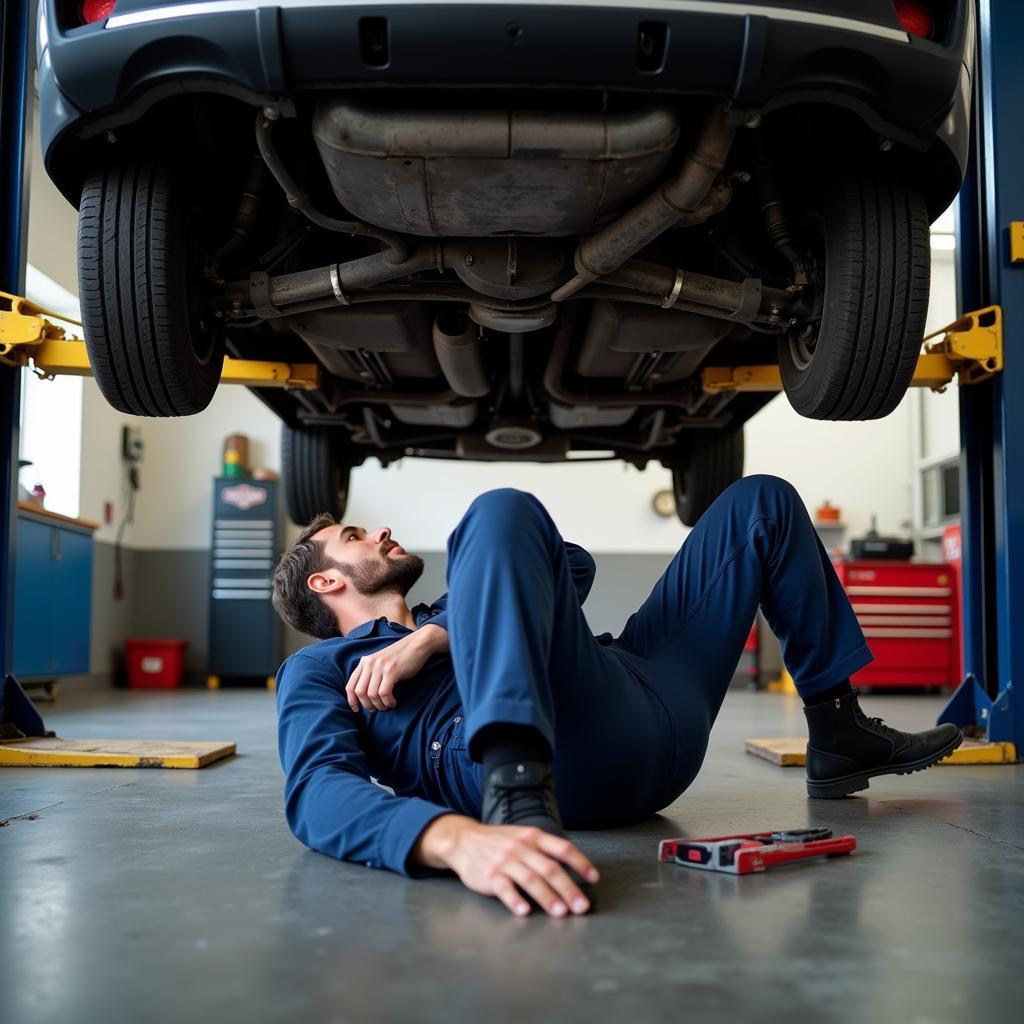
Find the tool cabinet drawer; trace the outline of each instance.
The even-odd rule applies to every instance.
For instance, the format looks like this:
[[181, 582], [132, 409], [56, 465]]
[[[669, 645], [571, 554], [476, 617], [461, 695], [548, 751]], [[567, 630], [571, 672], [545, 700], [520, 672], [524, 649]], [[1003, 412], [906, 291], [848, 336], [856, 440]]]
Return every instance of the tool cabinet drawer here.
[[836, 570], [876, 660], [853, 677], [854, 684], [861, 686], [951, 686], [959, 683], [959, 600], [953, 568], [946, 564], [923, 564], [904, 562], [859, 561], [839, 563]]

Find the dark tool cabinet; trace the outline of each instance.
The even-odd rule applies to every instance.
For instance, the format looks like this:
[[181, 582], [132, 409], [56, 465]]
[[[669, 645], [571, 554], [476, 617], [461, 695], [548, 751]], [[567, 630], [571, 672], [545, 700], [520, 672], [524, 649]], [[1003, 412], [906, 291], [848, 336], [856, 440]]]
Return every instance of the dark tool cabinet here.
[[224, 678], [257, 678], [271, 686], [280, 661], [281, 641], [280, 624], [271, 604], [271, 577], [280, 547], [277, 481], [242, 478], [217, 478], [214, 483], [214, 507], [211, 549], [208, 686], [215, 689]]

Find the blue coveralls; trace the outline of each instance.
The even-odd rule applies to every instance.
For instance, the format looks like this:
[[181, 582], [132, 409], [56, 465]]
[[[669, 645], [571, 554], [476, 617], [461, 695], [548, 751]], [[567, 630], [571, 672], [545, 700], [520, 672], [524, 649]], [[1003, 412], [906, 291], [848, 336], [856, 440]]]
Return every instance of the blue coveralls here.
[[[340, 858], [412, 874], [427, 873], [407, 860], [416, 839], [430, 820], [449, 810], [479, 816], [481, 777], [472, 742], [483, 726], [497, 722], [533, 725], [552, 744], [559, 809], [568, 828], [607, 827], [641, 818], [670, 804], [692, 782], [702, 762], [710, 733], [759, 605], [782, 645], [786, 665], [802, 697], [827, 689], [873, 659], [851, 607], [797, 493], [789, 483], [770, 476], [751, 476], [729, 487], [701, 518], [640, 609], [630, 617], [620, 637], [591, 635], [581, 608], [593, 578], [595, 564], [586, 551], [564, 542], [543, 505], [530, 494], [510, 489], [491, 490], [475, 500], [448, 540], [448, 599], [414, 609], [417, 626], [431, 620], [449, 630], [450, 656], [434, 656], [417, 676], [396, 686], [397, 708], [384, 713], [351, 712], [344, 688], [360, 657], [381, 649], [411, 631], [384, 619], [363, 623], [343, 637], [320, 642], [288, 658], [278, 675], [279, 747], [286, 778], [286, 816], [295, 835], [310, 847]], [[394, 795], [373, 784], [370, 776], [394, 789]]]

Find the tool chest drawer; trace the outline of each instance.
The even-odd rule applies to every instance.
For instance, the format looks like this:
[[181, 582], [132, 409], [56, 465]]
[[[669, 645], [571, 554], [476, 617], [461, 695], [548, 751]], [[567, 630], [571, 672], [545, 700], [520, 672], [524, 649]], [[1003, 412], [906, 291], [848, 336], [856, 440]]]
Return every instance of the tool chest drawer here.
[[951, 686], [959, 683], [959, 601], [953, 568], [945, 563], [860, 561], [838, 563], [835, 568], [876, 660], [853, 677], [854, 684], [860, 686]]

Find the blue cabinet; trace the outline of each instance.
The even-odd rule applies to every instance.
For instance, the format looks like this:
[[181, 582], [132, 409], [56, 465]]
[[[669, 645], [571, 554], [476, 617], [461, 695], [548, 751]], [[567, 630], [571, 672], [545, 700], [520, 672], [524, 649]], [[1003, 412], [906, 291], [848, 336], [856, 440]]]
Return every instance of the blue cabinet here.
[[89, 673], [90, 669], [90, 649], [93, 524], [60, 516], [20, 503], [17, 516], [15, 561], [13, 671], [20, 679], [45, 678]]

